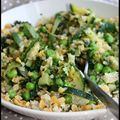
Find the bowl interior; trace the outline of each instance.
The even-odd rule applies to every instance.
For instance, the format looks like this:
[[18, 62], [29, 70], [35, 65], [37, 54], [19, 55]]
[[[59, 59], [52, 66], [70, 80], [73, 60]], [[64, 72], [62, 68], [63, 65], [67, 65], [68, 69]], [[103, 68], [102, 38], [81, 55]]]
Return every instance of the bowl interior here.
[[[95, 2], [91, 0], [51, 0], [46, 0], [42, 1], [31, 3], [18, 7], [17, 7], [6, 12], [2, 13], [2, 17], [1, 21], [2, 29], [6, 23], [12, 23], [17, 20], [20, 21], [28, 21], [32, 24], [35, 25], [38, 20], [42, 17], [45, 16], [50, 17], [48, 16], [52, 16], [56, 13], [60, 11], [65, 11], [69, 9], [68, 5], [71, 3], [77, 4], [79, 6], [92, 9], [96, 14], [96, 15], [104, 17], [111, 17], [118, 16], [118, 7], [113, 5], [100, 2]], [[101, 114], [105, 113], [106, 110], [96, 110], [83, 112], [69, 113], [49, 113], [40, 111], [32, 110], [25, 108], [24, 108], [17, 106], [5, 101], [6, 100], [2, 100], [2, 105], [3, 105], [13, 110], [22, 114], [37, 118], [39, 118], [42, 116], [48, 116], [48, 119], [50, 120], [49, 116], [50, 117], [55, 117], [66, 119], [72, 120], [75, 119], [77, 120], [80, 116], [84, 117], [85, 120], [88, 116], [88, 118], [91, 116], [99, 116], [101, 112]], [[69, 118], [72, 117], [73, 115], [73, 118]], [[54, 119], [52, 118], [51, 118], [51, 120]]]

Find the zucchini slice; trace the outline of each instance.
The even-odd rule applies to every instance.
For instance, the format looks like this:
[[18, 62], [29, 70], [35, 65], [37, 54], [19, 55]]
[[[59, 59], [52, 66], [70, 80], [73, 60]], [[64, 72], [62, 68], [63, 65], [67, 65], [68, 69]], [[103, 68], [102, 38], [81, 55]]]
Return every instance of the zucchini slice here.
[[80, 90], [84, 90], [85, 84], [84, 80], [81, 75], [79, 70], [75, 65], [71, 65], [69, 73], [70, 78], [72, 78], [73, 82], [72, 80], [72, 84], [76, 87], [75, 88]]
[[88, 100], [97, 101], [97, 98], [93, 95], [89, 93], [84, 92], [84, 91], [73, 88], [69, 87], [66, 88], [68, 89], [64, 92], [66, 93], [75, 95], [81, 97], [88, 99]]
[[22, 55], [21, 58], [24, 62], [26, 60], [27, 54], [33, 47], [37, 41], [38, 40], [32, 40], [32, 41], [28, 47]]
[[71, 11], [78, 14], [83, 15], [90, 13], [88, 12], [90, 11], [84, 8], [78, 7], [78, 6], [74, 4], [70, 4]]
[[27, 35], [28, 38], [32, 37], [34, 39], [38, 39], [39, 37], [39, 36], [33, 27], [33, 26], [27, 23], [24, 23], [23, 28], [24, 26], [23, 31], [26, 37]]
[[[65, 90], [63, 94], [69, 94], [74, 95], [71, 97], [75, 96], [81, 98], [79, 99], [83, 98], [93, 101], [97, 102], [98, 100], [95, 96], [89, 93], [87, 93], [81, 90], [75, 89], [77, 88], [68, 87], [64, 86]], [[58, 91], [59, 87], [57, 85], [53, 85], [49, 87], [51, 88], [48, 90], [53, 91]], [[75, 99], [76, 99], [76, 98], [75, 97]]]
[[55, 20], [52, 30], [52, 34], [54, 34], [57, 29], [57, 28], [63, 19], [61, 15], [59, 14], [57, 14]]
[[21, 38], [19, 34], [15, 32], [13, 34], [12, 32], [13, 39], [18, 46], [19, 48], [21, 45]]

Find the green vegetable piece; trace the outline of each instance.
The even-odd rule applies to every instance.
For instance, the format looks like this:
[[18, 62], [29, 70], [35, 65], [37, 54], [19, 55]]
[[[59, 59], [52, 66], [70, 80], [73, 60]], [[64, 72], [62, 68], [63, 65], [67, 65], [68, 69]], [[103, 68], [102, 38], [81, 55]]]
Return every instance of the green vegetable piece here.
[[64, 86], [71, 87], [72, 87], [72, 84], [70, 82], [66, 81], [65, 80]]
[[100, 73], [102, 71], [103, 67], [103, 65], [99, 63], [98, 63], [96, 64], [95, 64], [94, 68], [96, 72]]
[[24, 61], [26, 61], [26, 58], [28, 53], [34, 46], [37, 41], [38, 40], [33, 40], [30, 44], [26, 49], [24, 53], [22, 54], [21, 59]]
[[112, 72], [112, 69], [110, 67], [107, 66], [103, 67], [102, 73], [103, 72], [104, 73], [108, 73]]
[[47, 56], [50, 57], [55, 58], [56, 56], [56, 52], [54, 50], [50, 49], [48, 49], [47, 52]]
[[47, 33], [47, 28], [44, 26], [42, 26], [39, 30], [40, 32]]
[[35, 84], [31, 82], [27, 82], [29, 83], [26, 83], [26, 88], [29, 90], [33, 90], [35, 88]]
[[7, 77], [9, 78], [13, 78], [17, 76], [17, 70], [15, 69], [11, 69], [11, 70], [7, 72]]
[[89, 101], [88, 105], [89, 104], [96, 104], [96, 101]]
[[42, 76], [39, 78], [38, 85], [43, 86], [41, 85], [46, 85], [50, 86], [52, 84], [52, 80], [51, 80], [49, 75], [47, 74], [49, 73], [43, 72]]
[[60, 44], [65, 47], [66, 46], [67, 46], [68, 41], [65, 39], [61, 40], [60, 39]]
[[69, 74], [74, 74], [74, 77], [72, 78], [73, 80], [71, 83], [75, 88], [80, 90], [84, 90], [85, 84], [85, 83], [80, 73], [80, 71], [75, 65], [71, 64], [72, 65], [70, 71], [68, 72], [73, 72]]
[[11, 88], [8, 92], [8, 94], [11, 99], [15, 97], [16, 95], [16, 91], [12, 89]]
[[96, 76], [95, 75], [91, 75], [90, 78], [92, 81], [96, 82]]
[[112, 54], [111, 51], [106, 51], [103, 53], [103, 57], [107, 57], [111, 55]]
[[84, 32], [84, 30], [88, 28], [88, 26], [86, 24], [85, 26], [81, 26], [79, 30], [73, 35], [72, 40], [74, 40], [80, 38]]
[[6, 48], [6, 41], [7, 37], [3, 36], [3, 38], [1, 35], [1, 44], [2, 50], [5, 46]]
[[35, 39], [38, 39], [39, 37], [39, 36], [35, 30], [33, 26], [27, 23], [24, 23], [24, 27], [23, 31], [25, 35], [26, 36], [30, 38], [31, 37]]
[[56, 84], [59, 86], [63, 86], [64, 85], [64, 81], [63, 83], [62, 78], [61, 80], [60, 78], [56, 80]]
[[52, 30], [52, 34], [54, 34], [57, 29], [57, 28], [62, 21], [63, 19], [61, 15], [59, 14], [57, 14], [55, 18], [55, 20]]
[[104, 35], [105, 42], [106, 41], [108, 44], [112, 44], [114, 41], [114, 39], [112, 35], [108, 33]]
[[63, 98], [65, 98], [65, 103], [70, 104], [72, 103], [72, 96], [71, 95], [67, 95]]
[[90, 43], [90, 45], [89, 49], [93, 51], [96, 51], [98, 47], [94, 41]]
[[89, 93], [84, 92], [84, 91], [73, 88], [69, 87], [65, 87], [68, 89], [64, 92], [66, 93], [74, 95], [85, 98], [89, 100], [97, 101], [97, 98], [93, 95]]
[[72, 4], [70, 4], [71, 11], [78, 14], [83, 15], [88, 14], [90, 11], [85, 8], [81, 8], [76, 5]]
[[31, 76], [30, 77], [34, 80], [36, 80], [39, 76], [38, 72], [34, 71], [32, 73], [31, 71]]
[[100, 27], [98, 31], [103, 32], [115, 32], [116, 30], [116, 28], [115, 23], [111, 23], [107, 21], [105, 21]]
[[29, 91], [25, 91], [22, 95], [22, 98], [27, 101], [30, 100], [30, 92]]
[[19, 33], [13, 32], [15, 33], [12, 33], [13, 40], [14, 40], [18, 47], [21, 47], [22, 41], [22, 35], [23, 34]]

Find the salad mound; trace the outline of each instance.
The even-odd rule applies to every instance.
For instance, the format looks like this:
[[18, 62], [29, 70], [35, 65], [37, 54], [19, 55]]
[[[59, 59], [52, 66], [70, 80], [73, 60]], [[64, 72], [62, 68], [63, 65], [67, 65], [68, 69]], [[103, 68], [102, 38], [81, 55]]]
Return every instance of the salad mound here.
[[33, 109], [52, 112], [72, 112], [97, 109], [100, 109], [105, 107], [102, 103], [91, 91], [87, 85], [86, 81], [82, 77], [79, 70], [83, 70], [85, 65], [86, 61], [89, 61], [89, 75], [92, 81], [93, 81], [115, 100], [118, 101], [119, 94], [118, 67], [118, 55], [119, 37], [118, 18], [109, 18], [109, 19], [96, 16], [94, 12], [90, 9], [84, 8], [80, 8], [72, 3], [70, 6], [70, 11], [60, 11], [54, 16], [50, 18], [44, 18], [38, 21], [38, 24], [34, 27], [29, 22], [15, 21], [14, 24], [6, 24], [2, 30], [1, 37], [1, 94], [2, 98], [16, 105], [28, 108]]

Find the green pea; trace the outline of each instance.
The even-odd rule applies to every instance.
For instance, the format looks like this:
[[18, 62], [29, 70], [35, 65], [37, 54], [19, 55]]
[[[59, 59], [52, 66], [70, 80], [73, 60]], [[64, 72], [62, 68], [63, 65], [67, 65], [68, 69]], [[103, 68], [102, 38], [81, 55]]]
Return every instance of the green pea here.
[[114, 42], [114, 39], [112, 35], [108, 33], [104, 35], [104, 38], [107, 43], [110, 44]]
[[22, 98], [27, 101], [30, 100], [30, 92], [29, 91], [25, 91], [22, 95]]
[[90, 78], [91, 80], [95, 82], [96, 80], [96, 76], [95, 75], [91, 75]]
[[112, 69], [110, 67], [106, 66], [105, 66], [102, 71], [104, 73], [108, 73], [112, 72]]
[[95, 42], [91, 42], [90, 45], [89, 49], [92, 50], [96, 51], [98, 47]]
[[15, 97], [16, 95], [16, 91], [12, 89], [11, 88], [8, 92], [8, 94], [11, 99]]
[[34, 71], [32, 73], [31, 71], [31, 76], [30, 77], [35, 80], [39, 77], [38, 72]]
[[56, 84], [59, 86], [63, 86], [64, 84], [62, 80], [62, 78], [61, 80], [60, 78], [56, 80]]
[[13, 69], [7, 72], [7, 77], [9, 78], [13, 78], [17, 76], [17, 70], [15, 69]]
[[65, 98], [65, 103], [69, 104], [72, 103], [72, 96], [71, 95], [67, 95], [63, 98]]
[[56, 56], [56, 54], [54, 50], [50, 49], [47, 50], [47, 55], [48, 57], [52, 57], [55, 58]]
[[26, 88], [29, 90], [33, 90], [35, 88], [35, 84], [31, 83], [33, 82], [29, 82], [27, 83], [26, 84]]
[[97, 73], [100, 73], [102, 71], [103, 67], [103, 65], [99, 63], [98, 63], [96, 64], [95, 64], [94, 68]]

